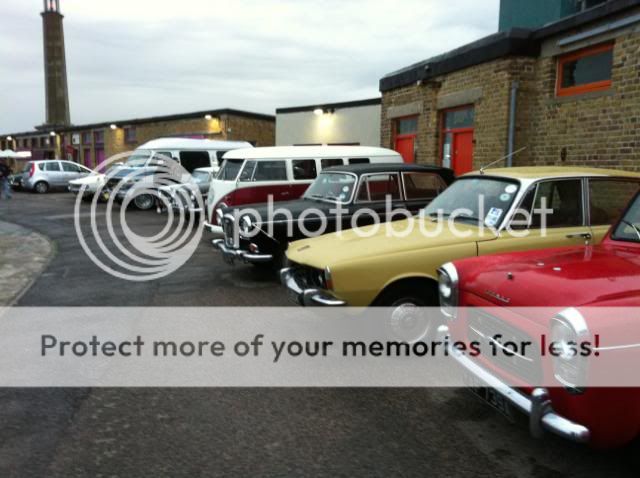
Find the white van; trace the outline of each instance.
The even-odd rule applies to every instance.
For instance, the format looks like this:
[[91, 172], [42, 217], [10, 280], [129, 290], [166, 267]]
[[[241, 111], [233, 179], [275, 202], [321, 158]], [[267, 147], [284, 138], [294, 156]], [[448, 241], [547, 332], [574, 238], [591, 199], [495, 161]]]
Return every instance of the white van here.
[[224, 155], [224, 161], [216, 177], [212, 180], [208, 196], [206, 229], [216, 234], [222, 234], [219, 218], [222, 209], [226, 207], [267, 202], [271, 195], [274, 201], [292, 200], [301, 197], [320, 171], [329, 167], [348, 164], [379, 163], [402, 163], [403, 159], [400, 154], [392, 150], [374, 147], [346, 146], [288, 146], [286, 147], [265, 147], [230, 151]]
[[154, 156], [165, 157], [171, 157], [190, 173], [196, 169], [204, 167], [213, 167], [216, 171], [222, 163], [222, 157], [231, 150], [253, 148], [250, 143], [242, 141], [223, 141], [203, 139], [175, 138], [160, 138], [148, 142], [137, 148], [125, 163], [125, 167], [143, 167], [148, 165]]
[[[131, 154], [123, 165], [106, 179], [106, 193], [117, 190], [116, 200], [123, 201], [128, 194], [133, 196], [132, 202], [137, 208], [145, 211], [156, 207], [156, 198], [150, 194], [136, 194], [133, 185], [141, 180], [146, 174], [153, 175], [157, 161], [162, 161], [170, 158], [176, 161], [190, 174], [195, 170], [201, 168], [213, 168], [214, 172], [218, 171], [224, 155], [231, 150], [253, 148], [249, 142], [222, 141], [203, 139], [175, 138], [162, 138], [147, 142], [139, 147]], [[126, 184], [119, 185], [124, 179]]]

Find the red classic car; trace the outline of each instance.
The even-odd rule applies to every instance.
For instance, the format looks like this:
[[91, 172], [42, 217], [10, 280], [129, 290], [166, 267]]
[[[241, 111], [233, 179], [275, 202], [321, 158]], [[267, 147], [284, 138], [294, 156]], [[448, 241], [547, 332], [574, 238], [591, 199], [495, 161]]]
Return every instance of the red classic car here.
[[[628, 314], [624, 317], [603, 314], [598, 311], [640, 310], [640, 302], [640, 195], [638, 193], [600, 245], [534, 251], [479, 257], [446, 264], [439, 271], [441, 308], [449, 323], [440, 328], [441, 337], [450, 341], [493, 340], [500, 334], [513, 338], [530, 338], [540, 343], [544, 334], [562, 346], [585, 338], [590, 340], [605, 331], [607, 346], [594, 347], [600, 360], [613, 360], [636, 379], [640, 376], [638, 361], [640, 350], [640, 314]], [[598, 448], [620, 447], [640, 436], [640, 389], [637, 385], [589, 385], [594, 375], [594, 366], [574, 355], [562, 355], [540, 364], [528, 357], [514, 355], [509, 360], [473, 359], [459, 353], [454, 355], [476, 391], [497, 409], [516, 409], [529, 415], [530, 428], [535, 437], [547, 431]], [[524, 310], [543, 306], [551, 315], [543, 317], [526, 316]], [[521, 385], [513, 385], [513, 376], [519, 377]]]

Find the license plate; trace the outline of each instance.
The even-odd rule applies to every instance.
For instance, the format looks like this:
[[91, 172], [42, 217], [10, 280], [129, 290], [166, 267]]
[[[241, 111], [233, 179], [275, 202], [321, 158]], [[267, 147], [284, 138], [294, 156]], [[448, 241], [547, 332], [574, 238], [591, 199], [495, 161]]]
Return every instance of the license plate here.
[[507, 399], [495, 389], [489, 386], [477, 377], [469, 373], [465, 373], [464, 380], [468, 390], [475, 396], [501, 414], [511, 422], [515, 421], [513, 410], [513, 408]]

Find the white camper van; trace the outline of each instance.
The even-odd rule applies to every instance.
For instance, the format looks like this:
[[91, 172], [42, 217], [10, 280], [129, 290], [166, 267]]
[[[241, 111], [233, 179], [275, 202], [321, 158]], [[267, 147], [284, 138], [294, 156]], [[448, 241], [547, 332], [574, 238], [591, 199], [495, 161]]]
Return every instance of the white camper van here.
[[220, 212], [224, 207], [266, 202], [270, 196], [275, 201], [293, 200], [302, 196], [321, 170], [329, 167], [342, 165], [376, 163], [403, 163], [403, 158], [396, 151], [375, 147], [345, 146], [288, 146], [286, 147], [264, 147], [231, 151], [224, 155], [224, 161], [216, 177], [212, 180], [208, 197], [206, 229], [216, 234], [222, 234], [222, 228], [219, 223]]

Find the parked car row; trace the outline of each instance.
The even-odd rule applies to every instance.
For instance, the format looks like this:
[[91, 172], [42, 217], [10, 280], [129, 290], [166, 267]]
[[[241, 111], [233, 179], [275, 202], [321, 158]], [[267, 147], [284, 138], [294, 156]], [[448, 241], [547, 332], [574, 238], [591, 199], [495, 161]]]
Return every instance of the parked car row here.
[[[390, 223], [393, 230], [409, 229], [407, 234], [389, 236], [388, 229], [357, 222], [356, 229], [336, 231], [336, 223], [321, 236], [301, 239], [300, 227], [285, 231], [286, 224], [265, 216], [266, 204], [252, 206], [258, 217], [238, 216], [238, 208], [222, 207], [216, 214], [224, 236], [211, 241], [228, 262], [277, 263], [286, 249], [286, 266], [280, 272], [281, 281], [297, 304], [307, 306], [390, 306], [393, 321], [408, 319], [409, 333], [420, 332], [416, 340], [444, 336], [463, 341], [475, 338], [485, 339], [500, 331], [532, 339], [547, 330], [554, 337], [565, 341], [589, 333], [589, 319], [577, 312], [582, 305], [637, 306], [640, 272], [640, 173], [586, 168], [539, 167], [483, 170], [462, 176], [445, 189], [453, 178], [447, 170], [415, 166], [373, 164], [366, 166], [337, 166], [322, 171], [300, 200], [279, 204], [296, 219], [318, 202], [344, 203], [350, 214], [367, 205], [376, 209], [376, 199], [388, 197], [411, 213], [424, 206], [421, 215]], [[558, 370], [541, 370], [557, 388], [509, 387], [504, 380], [525, 357], [516, 358], [509, 369], [488, 361], [483, 366], [457, 355], [460, 365], [480, 383], [481, 395], [495, 406], [513, 407], [529, 415], [533, 434], [538, 435], [545, 430], [575, 441], [602, 447], [622, 445], [640, 434], [638, 390], [585, 389], [575, 387], [575, 365], [566, 363]], [[557, 307], [557, 314], [543, 321], [514, 319], [511, 307]], [[408, 312], [419, 306], [441, 307], [447, 323], [415, 324], [416, 315]], [[456, 314], [459, 307], [506, 309], [504, 316], [484, 319], [478, 329], [470, 316]], [[434, 185], [413, 196], [408, 186], [413, 175], [432, 177], [413, 183]], [[312, 220], [301, 222], [313, 231]], [[373, 196], [370, 181], [377, 182]], [[454, 227], [441, 227], [449, 220]]]

